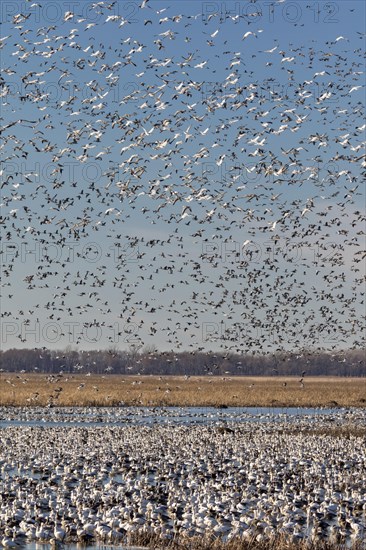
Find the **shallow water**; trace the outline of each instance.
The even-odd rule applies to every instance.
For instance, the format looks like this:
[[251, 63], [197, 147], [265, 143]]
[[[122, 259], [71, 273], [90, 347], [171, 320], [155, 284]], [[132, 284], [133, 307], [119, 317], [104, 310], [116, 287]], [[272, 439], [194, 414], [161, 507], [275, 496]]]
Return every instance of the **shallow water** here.
[[46, 427], [59, 426], [77, 426], [94, 427], [111, 425], [116, 426], [165, 424], [169, 425], [182, 424], [203, 424], [223, 422], [227, 423], [266, 422], [282, 421], [294, 422], [299, 419], [315, 420], [318, 416], [333, 418], [340, 413], [341, 409], [301, 408], [290, 407], [286, 408], [250, 407], [231, 407], [223, 409], [211, 407], [119, 407], [108, 408], [74, 407], [62, 407], [50, 409], [38, 407], [34, 408], [8, 408], [2, 407], [0, 411], [0, 427], [17, 426], [42, 426]]
[[[120, 550], [148, 550], [144, 547], [128, 546], [122, 546], [100, 545], [101, 544], [93, 545], [70, 544], [66, 544], [61, 547], [65, 550], [114, 550], [117, 548]], [[44, 544], [31, 542], [21, 546], [26, 550], [49, 550], [50, 546], [49, 544]]]
[[[100, 490], [106, 495], [131, 495], [130, 482], [142, 480], [144, 489], [156, 494], [156, 485], [161, 489], [169, 478], [170, 490], [175, 491], [178, 485], [169, 468], [160, 458], [166, 452], [173, 464], [178, 463], [177, 476], [195, 482], [195, 468], [200, 471], [210, 493], [215, 494], [210, 477], [201, 465], [207, 460], [212, 467], [218, 459], [223, 468], [215, 483], [226, 483], [224, 472], [227, 463], [226, 438], [234, 449], [230, 467], [234, 481], [251, 474], [257, 469], [259, 477], [267, 483], [274, 475], [274, 483], [287, 484], [286, 476], [301, 463], [302, 476], [312, 480], [314, 475], [323, 480], [323, 462], [335, 453], [344, 460], [343, 443], [347, 449], [351, 468], [355, 463], [361, 476], [365, 470], [358, 456], [359, 442], [328, 440], [329, 453], [319, 460], [315, 457], [323, 451], [316, 437], [309, 439], [302, 435], [302, 428], [350, 425], [366, 426], [366, 412], [359, 409], [284, 408], [234, 407], [223, 409], [208, 407], [110, 407], [98, 408], [88, 407], [22, 408], [0, 407], [0, 435], [3, 439], [4, 461], [0, 476], [6, 490], [23, 481], [21, 491], [31, 494], [57, 493], [62, 500], [63, 491], [74, 492], [82, 482], [96, 495]], [[105, 468], [97, 476], [89, 464], [84, 471], [77, 459], [84, 456], [84, 433], [91, 437], [100, 451], [97, 458]], [[122, 458], [117, 469], [111, 467], [109, 449], [120, 448], [115, 434], [127, 434], [130, 460], [126, 462]], [[252, 492], [259, 483], [251, 478], [244, 500], [245, 504], [242, 513], [251, 519], [259, 497]], [[91, 545], [67, 544], [61, 546], [67, 550], [96, 549], [147, 550], [140, 547], [114, 546], [95, 543]], [[193, 468], [187, 472], [176, 448], [178, 443], [186, 453], [186, 438], [192, 440], [192, 447], [202, 453], [202, 460], [198, 460], [196, 453], [187, 452]], [[48, 451], [37, 454], [35, 463], [24, 454], [24, 445], [32, 439], [35, 433], [41, 446]], [[360, 478], [355, 480], [346, 468], [345, 481], [348, 487], [358, 491], [357, 498], [366, 498]], [[71, 459], [67, 450], [70, 444], [75, 445], [75, 459], [72, 465], [76, 477], [67, 481]], [[20, 545], [27, 550], [46, 550], [52, 545], [31, 542]], [[47, 461], [56, 456], [60, 461], [56, 477]], [[151, 463], [151, 450], [143, 445], [144, 439], [160, 450]], [[272, 474], [268, 473], [267, 455], [271, 457], [272, 452], [275, 456]], [[202, 439], [202, 434], [216, 445], [214, 454]], [[248, 445], [245, 451], [240, 443], [236, 445], [236, 436], [238, 432]], [[365, 522], [352, 509], [348, 512], [363, 526]], [[263, 453], [258, 456], [253, 450], [253, 440], [259, 450], [264, 440]], [[220, 426], [240, 426], [237, 430], [227, 430], [224, 436]], [[302, 528], [303, 535], [308, 536], [313, 528], [312, 518], [308, 528]], [[287, 427], [284, 438], [278, 446], [276, 436]], [[286, 489], [281, 498], [292, 505]], [[293, 436], [299, 447], [299, 455], [293, 449]], [[335, 479], [339, 478], [337, 463], [333, 463]], [[249, 456], [255, 466], [246, 471]], [[177, 440], [164, 436], [177, 433]], [[289, 520], [294, 521], [291, 509], [287, 514]], [[351, 543], [349, 531], [345, 548]], [[315, 501], [319, 496], [316, 490], [312, 497]], [[349, 503], [346, 498], [343, 505], [347, 508]], [[10, 444], [10, 437], [14, 437], [14, 444]], [[10, 445], [7, 459], [6, 445]], [[35, 451], [30, 443], [30, 453]], [[110, 429], [98, 429], [104, 425]], [[310, 462], [306, 456], [314, 457]], [[184, 490], [189, 492], [187, 483]], [[31, 478], [35, 483], [27, 483]], [[226, 499], [224, 506], [229, 507]], [[90, 485], [91, 477], [95, 481]]]

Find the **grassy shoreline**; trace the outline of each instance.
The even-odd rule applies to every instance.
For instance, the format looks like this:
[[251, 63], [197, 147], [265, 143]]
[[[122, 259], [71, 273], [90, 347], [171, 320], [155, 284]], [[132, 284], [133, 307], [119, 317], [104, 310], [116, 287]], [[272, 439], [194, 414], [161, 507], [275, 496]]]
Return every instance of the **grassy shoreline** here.
[[[292, 535], [281, 534], [270, 537], [266, 537], [259, 533], [251, 535], [247, 537], [236, 537], [229, 541], [225, 541], [220, 537], [189, 536], [182, 533], [170, 539], [155, 533], [148, 533], [142, 530], [129, 534], [123, 544], [129, 548], [130, 546], [148, 550], [346, 550], [365, 550], [366, 546], [364, 541], [359, 540], [352, 542], [325, 540], [313, 540], [301, 539]], [[122, 544], [121, 540], [117, 543], [109, 542], [96, 542], [96, 548], [118, 548]], [[82, 548], [87, 541], [64, 541], [62, 546], [67, 549], [68, 544], [74, 544], [77, 542]], [[55, 543], [53, 547], [61, 547]], [[88, 545], [92, 542], [88, 541]]]
[[156, 376], [63, 374], [62, 375], [2, 373], [0, 379], [0, 406], [44, 406], [52, 404], [59, 406], [115, 406], [119, 405], [134, 406], [200, 406], [269, 407], [366, 407], [366, 378], [322, 377], [306, 377], [301, 384], [299, 377], [229, 377], [208, 377]]
[[364, 542], [358, 541], [351, 543], [340, 542], [321, 540], [304, 540], [298, 539], [290, 535], [280, 535], [270, 538], [259, 535], [253, 535], [247, 538], [238, 537], [230, 541], [225, 542], [221, 538], [185, 537], [184, 535], [170, 541], [162, 542], [159, 536], [148, 536], [138, 534], [132, 538], [130, 544], [141, 546], [151, 550], [346, 550], [365, 550], [366, 546]]

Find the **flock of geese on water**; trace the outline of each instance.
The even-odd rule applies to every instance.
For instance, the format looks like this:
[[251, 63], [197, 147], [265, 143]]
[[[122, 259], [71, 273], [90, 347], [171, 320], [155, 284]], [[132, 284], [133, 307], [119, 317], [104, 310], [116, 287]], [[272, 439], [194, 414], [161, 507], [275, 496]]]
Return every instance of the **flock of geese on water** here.
[[[3, 238], [2, 322], [19, 346], [36, 341], [77, 345], [124, 345], [163, 342], [168, 348], [198, 350], [214, 345], [231, 351], [281, 349], [286, 345], [330, 348], [342, 345], [361, 346], [362, 311], [364, 218], [360, 179], [366, 168], [362, 93], [364, 85], [363, 34], [356, 29], [338, 36], [336, 27], [320, 22], [316, 39], [298, 29], [292, 41], [261, 16], [204, 12], [206, 4], [178, 3], [163, 7], [145, 0], [129, 16], [119, 1], [90, 2], [86, 11], [81, 2], [52, 19], [42, 2], [25, 1], [19, 14], [6, 6], [1, 43], [3, 66], [1, 85], [2, 120], [1, 227]], [[201, 335], [204, 322], [226, 323], [224, 334]], [[345, 17], [351, 17], [356, 8], [340, 3]], [[283, 11], [284, 2], [273, 2]], [[305, 4], [302, 13], [313, 13]], [[330, 15], [322, 12], [322, 22]]]
[[163, 424], [170, 425], [185, 424], [189, 425], [217, 423], [225, 425], [229, 423], [257, 422], [261, 423], [265, 422], [274, 423], [277, 419], [280, 424], [285, 423], [298, 425], [305, 423], [308, 428], [315, 427], [319, 422], [329, 418], [330, 410], [332, 425], [340, 426], [344, 423], [354, 423], [362, 425], [366, 419], [363, 410], [338, 408], [328, 409], [324, 408], [282, 407], [275, 408], [271, 407], [182, 407], [160, 406], [154, 407], [128, 406], [122, 405], [110, 407], [74, 407], [56, 406], [48, 409], [42, 406], [9, 407], [5, 406], [0, 407], [0, 426], [5, 427], [15, 421], [27, 424], [43, 426], [50, 425], [91, 427], [101, 426], [150, 425]]
[[[340, 543], [348, 543], [364, 540], [366, 523], [366, 448], [357, 434], [343, 439], [330, 434], [309, 435], [309, 419], [305, 418], [293, 425], [273, 423], [241, 423], [219, 424], [210, 421], [205, 425], [106, 426], [102, 427], [70, 426], [9, 425], [0, 431], [1, 504], [0, 519], [0, 540], [3, 547], [16, 548], [33, 541], [56, 545], [68, 542], [118, 544], [126, 543], [133, 532], [156, 533], [167, 540], [173, 537], [198, 535], [222, 537], [225, 541], [237, 536], [262, 540], [284, 533], [291, 541], [312, 540], [327, 540]], [[356, 411], [344, 411], [343, 418], [338, 411], [333, 418], [325, 415], [316, 419], [316, 428], [329, 429], [331, 419], [338, 427], [355, 423], [365, 425], [365, 417]]]

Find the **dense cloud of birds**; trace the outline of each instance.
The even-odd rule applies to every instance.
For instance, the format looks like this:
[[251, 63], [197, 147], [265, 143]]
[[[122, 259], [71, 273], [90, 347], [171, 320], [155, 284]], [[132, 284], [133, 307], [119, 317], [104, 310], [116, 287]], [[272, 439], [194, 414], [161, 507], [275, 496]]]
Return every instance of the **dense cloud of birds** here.
[[45, 16], [45, 4], [26, 2], [20, 13], [9, 10], [3, 22], [1, 95], [2, 111], [2, 175], [1, 196], [3, 345], [23, 345], [135, 346], [155, 344], [162, 349], [200, 351], [213, 348], [239, 352], [271, 352], [285, 349], [361, 347], [364, 342], [364, 194], [365, 152], [363, 34], [356, 27], [351, 36], [337, 35], [337, 25], [314, 37], [300, 32], [297, 44], [276, 31], [276, 27], [237, 14], [205, 13], [205, 4], [144, 2], [140, 5], [115, 2], [76, 3], [72, 11], [64, 10], [59, 17]]

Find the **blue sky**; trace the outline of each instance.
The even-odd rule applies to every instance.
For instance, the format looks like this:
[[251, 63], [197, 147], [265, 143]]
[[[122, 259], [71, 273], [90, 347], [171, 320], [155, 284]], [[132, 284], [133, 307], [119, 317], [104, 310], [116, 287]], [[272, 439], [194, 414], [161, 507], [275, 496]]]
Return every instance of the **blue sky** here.
[[363, 148], [364, 78], [362, 59], [365, 29], [364, 2], [148, 2], [145, 8], [134, 2], [38, 2], [4, 2], [2, 6], [2, 64], [4, 79], [2, 112], [5, 140], [3, 144], [2, 229], [2, 347], [64, 347], [69, 344], [85, 349], [115, 346], [127, 350], [130, 344], [155, 345], [160, 349], [225, 349], [247, 352], [307, 347], [344, 347], [362, 344], [361, 317], [364, 313], [362, 273], [359, 252], [364, 246], [364, 192], [360, 179]]

